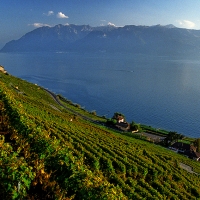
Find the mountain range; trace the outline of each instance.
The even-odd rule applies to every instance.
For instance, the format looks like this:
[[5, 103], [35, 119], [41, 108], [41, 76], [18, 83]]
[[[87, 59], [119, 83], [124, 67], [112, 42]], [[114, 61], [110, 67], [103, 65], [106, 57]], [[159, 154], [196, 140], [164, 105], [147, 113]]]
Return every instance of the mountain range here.
[[200, 54], [200, 30], [195, 30], [178, 28], [170, 24], [165, 26], [158, 25], [154, 26], [143, 26], [127, 25], [123, 27], [117, 27], [110, 25], [106, 26], [94, 27], [87, 25], [76, 25], [72, 24], [68, 25], [62, 25], [60, 24], [53, 27], [44, 26], [33, 30], [34, 31], [29, 32], [17, 40], [13, 40], [7, 43], [1, 50], [1, 52], [37, 52], [46, 51], [55, 52], [70, 51], [74, 52], [79, 51], [83, 52], [88, 51], [88, 52], [95, 51], [100, 52], [123, 52], [138, 53], [163, 54], [161, 55], [170, 54]]

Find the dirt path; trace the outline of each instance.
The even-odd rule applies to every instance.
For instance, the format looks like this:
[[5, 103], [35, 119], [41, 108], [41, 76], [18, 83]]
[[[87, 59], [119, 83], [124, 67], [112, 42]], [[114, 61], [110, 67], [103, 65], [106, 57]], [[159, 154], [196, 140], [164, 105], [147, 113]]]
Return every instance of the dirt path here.
[[192, 167], [190, 167], [190, 166], [183, 163], [180, 163], [180, 167], [185, 170], [189, 172], [189, 173], [193, 173], [199, 175], [197, 173], [193, 171]]

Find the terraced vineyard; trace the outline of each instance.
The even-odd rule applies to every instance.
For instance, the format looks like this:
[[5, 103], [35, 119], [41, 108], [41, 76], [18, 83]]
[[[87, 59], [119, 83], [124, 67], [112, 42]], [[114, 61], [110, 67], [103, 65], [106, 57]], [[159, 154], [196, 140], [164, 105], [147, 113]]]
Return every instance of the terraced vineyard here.
[[[2, 106], [1, 113], [2, 118], [1, 125], [8, 131], [0, 134], [0, 191], [1, 199], [93, 199], [186, 199], [200, 199], [200, 163], [194, 161], [148, 142], [130, 137], [128, 133], [121, 134], [98, 124], [81, 117], [84, 113], [82, 110], [80, 116], [71, 111], [65, 109], [56, 103], [49, 94], [40, 87], [17, 78], [10, 75], [1, 74], [0, 83], [0, 102]], [[180, 163], [190, 164], [196, 173], [190, 173], [180, 168]], [[95, 116], [95, 120], [103, 121], [103, 118]], [[93, 114], [87, 113], [87, 117], [92, 117]], [[73, 109], [73, 105], [69, 104], [70, 109]], [[67, 100], [64, 105], [67, 106]], [[75, 111], [78, 112], [77, 106]]]

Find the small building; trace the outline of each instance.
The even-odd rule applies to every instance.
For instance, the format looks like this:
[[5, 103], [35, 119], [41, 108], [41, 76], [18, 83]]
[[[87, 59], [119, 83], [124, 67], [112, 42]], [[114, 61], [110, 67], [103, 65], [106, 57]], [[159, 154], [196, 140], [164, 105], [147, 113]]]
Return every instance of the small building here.
[[176, 142], [172, 145], [171, 146], [170, 148], [169, 146], [170, 149], [178, 152], [179, 153], [181, 153], [185, 155], [194, 160], [199, 161], [200, 161], [200, 153], [195, 151], [198, 149], [194, 146], [194, 145], [182, 143], [183, 142]]
[[125, 121], [125, 116], [123, 114], [119, 113], [116, 112], [112, 118], [113, 119], [117, 121], [117, 124], [116, 122], [115, 127], [123, 131], [126, 131], [130, 129], [130, 124], [129, 123]]
[[4, 73], [5, 75], [7, 72], [4, 68], [4, 67], [0, 65], [0, 72]]
[[114, 116], [111, 118], [117, 120], [117, 123], [121, 123], [125, 122], [125, 118], [123, 114], [119, 113], [114, 113]]
[[193, 151], [191, 152], [189, 157], [193, 159], [193, 160], [200, 161], [200, 153], [199, 152], [195, 152]]
[[187, 154], [193, 151], [197, 152], [196, 151], [196, 147], [193, 146], [193, 145], [180, 142], [175, 142], [175, 143], [171, 145], [171, 149], [175, 150], [181, 153]]
[[118, 122], [115, 126], [119, 129], [125, 131], [129, 130], [130, 128], [130, 124], [126, 122]]
[[125, 121], [124, 117], [122, 116], [118, 116], [117, 121], [119, 123], [124, 123]]

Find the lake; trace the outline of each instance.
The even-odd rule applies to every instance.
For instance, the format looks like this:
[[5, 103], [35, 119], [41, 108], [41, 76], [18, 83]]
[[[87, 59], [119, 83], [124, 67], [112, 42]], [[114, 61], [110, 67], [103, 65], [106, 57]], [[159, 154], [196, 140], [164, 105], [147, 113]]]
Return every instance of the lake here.
[[158, 128], [177, 132], [192, 137], [200, 137], [199, 127], [200, 129], [200, 102], [200, 58], [156, 56], [125, 54], [116, 53], [112, 54], [104, 52], [96, 53], [58, 53], [0, 53], [0, 64], [3, 65], [8, 72], [13, 75], [37, 84], [49, 89], [54, 92], [62, 95], [90, 111], [95, 110], [98, 115], [104, 115], [111, 118], [114, 112], [120, 112], [124, 114], [129, 122], [133, 121]]

